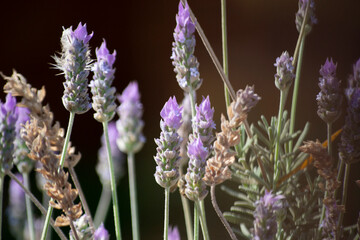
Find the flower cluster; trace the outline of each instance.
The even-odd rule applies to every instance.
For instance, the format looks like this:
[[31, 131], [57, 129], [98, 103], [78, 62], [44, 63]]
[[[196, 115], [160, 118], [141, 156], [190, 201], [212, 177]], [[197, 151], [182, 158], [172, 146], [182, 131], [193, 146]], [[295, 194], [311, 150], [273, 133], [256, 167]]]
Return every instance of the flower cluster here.
[[265, 189], [265, 195], [258, 200], [255, 204], [254, 219], [253, 240], [271, 240], [275, 239], [275, 236], [277, 232], [277, 217], [278, 213], [286, 207], [285, 196], [281, 195], [275, 195]]
[[249, 113], [251, 109], [255, 107], [257, 103], [261, 100], [261, 97], [257, 94], [256, 94], [254, 90], [254, 86], [246, 86], [244, 90], [242, 89], [238, 90], [237, 93], [237, 99], [239, 102], [242, 108], [242, 111], [247, 114]]
[[288, 55], [290, 54], [286, 51], [284, 52], [283, 52], [281, 56], [276, 59], [276, 63], [273, 65], [277, 68], [277, 72], [275, 75], [275, 83], [276, 87], [280, 90], [284, 90], [289, 88], [291, 85], [295, 77], [294, 72], [293, 74], [294, 68], [292, 64], [293, 58]]
[[72, 231], [71, 229], [69, 235], [70, 240], [84, 240], [93, 239], [93, 234], [94, 230], [90, 227], [89, 222], [89, 217], [85, 214], [82, 215], [82, 216], [75, 221], [74, 222], [74, 226], [77, 233], [77, 236], [78, 238], [75, 237]]
[[181, 125], [182, 113], [182, 107], [179, 107], [175, 97], [171, 98], [165, 103], [163, 108], [160, 113], [162, 120], [160, 121], [160, 125], [161, 131], [159, 139], [155, 139], [155, 143], [157, 144], [157, 153], [154, 159], [157, 165], [155, 174], [154, 174], [156, 182], [161, 186], [165, 188], [172, 187], [177, 183], [179, 176], [179, 152], [182, 139], [177, 132]]
[[125, 89], [121, 95], [118, 98], [121, 103], [117, 110], [118, 116], [119, 114], [119, 119], [116, 123], [116, 125], [119, 135], [117, 142], [119, 149], [123, 152], [128, 153], [130, 152], [135, 153], [139, 151], [142, 147], [145, 141], [145, 138], [142, 133], [142, 130], [144, 126], [144, 123], [141, 119], [143, 112], [143, 108], [140, 102], [140, 96], [137, 82], [131, 82]]
[[116, 107], [115, 100], [115, 93], [116, 91], [115, 87], [111, 87], [114, 77], [115, 70], [113, 67], [116, 55], [116, 50], [111, 55], [107, 48], [105, 40], [104, 40], [100, 48], [96, 48], [96, 54], [97, 60], [94, 64], [92, 68], [92, 72], [94, 73], [93, 79], [90, 83], [89, 86], [93, 95], [92, 99], [93, 101], [92, 106], [95, 111], [94, 117], [97, 121], [102, 122], [107, 122], [111, 120], [114, 116]]
[[90, 99], [88, 93], [88, 78], [91, 60], [88, 41], [92, 38], [93, 34], [87, 34], [86, 24], [82, 25], [80, 22], [78, 26], [73, 32], [72, 27], [63, 30], [63, 33], [61, 39], [62, 51], [60, 56], [54, 56], [56, 64], [55, 67], [62, 71], [65, 77], [64, 88], [64, 94], [62, 98], [64, 107], [70, 112], [73, 112], [79, 114], [87, 112], [91, 108]]
[[303, 21], [304, 21], [306, 9], [308, 4], [310, 4], [309, 8], [308, 12], [308, 16], [306, 20], [305, 31], [306, 35], [307, 34], [311, 31], [312, 27], [312, 25], [317, 23], [317, 19], [316, 19], [314, 11], [315, 11], [315, 4], [313, 0], [304, 0], [300, 0], [298, 4], [299, 6], [298, 12], [296, 13], [295, 22], [296, 27], [298, 31], [299, 32], [300, 32]]
[[318, 112], [319, 117], [327, 123], [332, 123], [337, 120], [341, 113], [342, 97], [340, 90], [340, 82], [336, 77], [336, 69], [337, 65], [331, 60], [327, 59], [325, 63], [320, 70], [319, 86], [321, 91], [316, 98], [318, 106]]
[[196, 57], [193, 55], [196, 43], [194, 34], [195, 30], [195, 26], [190, 17], [189, 7], [186, 2], [185, 9], [180, 0], [178, 11], [176, 18], [177, 25], [174, 31], [174, 39], [171, 58], [173, 61], [174, 70], [177, 75], [176, 77], [178, 82], [180, 86], [184, 91], [188, 92], [192, 90], [196, 90], [200, 87], [202, 83], [202, 79], [200, 79], [200, 74], [198, 70], [199, 64]]

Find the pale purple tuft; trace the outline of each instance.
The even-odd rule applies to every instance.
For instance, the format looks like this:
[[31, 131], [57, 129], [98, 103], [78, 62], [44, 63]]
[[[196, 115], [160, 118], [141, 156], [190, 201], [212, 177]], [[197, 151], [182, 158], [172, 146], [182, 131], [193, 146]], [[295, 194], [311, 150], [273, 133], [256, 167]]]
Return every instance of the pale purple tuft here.
[[246, 113], [249, 113], [251, 109], [255, 107], [257, 103], [261, 100], [261, 97], [257, 94], [256, 94], [254, 90], [254, 86], [246, 86], [244, 90], [242, 89], [238, 90], [237, 93], [237, 97], [240, 101], [241, 107], [242, 107], [242, 111]]
[[92, 38], [94, 33], [92, 32], [91, 34], [87, 34], [86, 24], [82, 25], [82, 23], [80, 22], [77, 28], [72, 32], [72, 36], [78, 40], [78, 41], [82, 41], [85, 44], [87, 44], [91, 38]]
[[360, 88], [360, 57], [355, 64], [353, 66], [353, 74], [349, 77], [348, 82], [348, 86], [345, 90], [345, 94], [348, 101], [350, 101], [352, 93], [353, 93], [356, 88]]
[[144, 126], [144, 122], [141, 118], [143, 113], [143, 107], [140, 101], [140, 95], [137, 82], [131, 82], [125, 89], [122, 94], [118, 98], [121, 103], [117, 110], [118, 116], [119, 114], [119, 119], [116, 123], [117, 128], [119, 135], [117, 142], [118, 148], [123, 152], [128, 153], [132, 152], [133, 153], [139, 152], [146, 140], [142, 132]]
[[18, 109], [16, 106], [16, 100], [9, 92], [6, 97], [5, 103], [0, 103], [0, 167], [2, 172], [4, 172], [11, 169], [13, 165], [14, 142], [16, 135], [16, 123], [18, 119]]
[[181, 123], [182, 115], [182, 107], [179, 107], [175, 95], [172, 99], [171, 96], [168, 101], [165, 104], [160, 113], [160, 115], [165, 123], [167, 127], [178, 130], [177, 129], [181, 126], [182, 122]]
[[169, 227], [168, 234], [168, 240], [181, 240], [179, 231], [177, 227], [177, 226], [173, 227]]
[[318, 106], [318, 110], [317, 112], [320, 118], [327, 123], [332, 123], [337, 120], [341, 113], [342, 98], [340, 86], [340, 81], [336, 77], [336, 69], [337, 65], [331, 60], [327, 59], [324, 65], [321, 67], [320, 72], [321, 77], [319, 79], [319, 83], [320, 91], [316, 98]]
[[115, 68], [114, 70], [113, 65], [116, 55], [116, 51], [114, 51], [112, 55], [107, 48], [105, 40], [104, 40], [100, 48], [96, 50], [97, 61], [93, 64], [92, 71], [94, 74], [93, 80], [90, 82], [89, 87], [91, 88], [92, 98], [93, 101], [92, 106], [96, 113], [94, 113], [94, 117], [97, 121], [102, 122], [106, 122], [110, 121], [114, 117], [116, 108], [115, 100], [116, 98], [115, 96], [116, 88], [111, 86], [114, 79]]
[[277, 68], [277, 72], [275, 75], [275, 84], [278, 89], [282, 91], [290, 87], [292, 83], [295, 76], [293, 73], [294, 68], [292, 64], [293, 58], [288, 55], [290, 54], [286, 51], [284, 52], [283, 52], [281, 56], [276, 59], [276, 63], [273, 65]]
[[94, 234], [94, 240], [109, 240], [110, 238], [110, 236], [108, 232], [105, 228], [103, 224], [103, 222], [96, 230]]

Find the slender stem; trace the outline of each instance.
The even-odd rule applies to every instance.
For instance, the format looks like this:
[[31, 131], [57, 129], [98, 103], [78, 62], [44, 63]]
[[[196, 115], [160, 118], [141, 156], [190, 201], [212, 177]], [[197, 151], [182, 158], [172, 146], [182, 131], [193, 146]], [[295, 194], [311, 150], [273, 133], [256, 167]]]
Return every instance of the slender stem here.
[[[234, 101], [236, 98], [235, 92], [233, 89], [229, 80], [227, 76], [225, 75], [220, 63], [213, 50], [210, 44], [201, 27], [191, 9], [189, 5], [189, 10], [191, 19], [195, 25], [197, 31], [199, 35], [202, 40], [204, 45], [208, 52], [221, 78], [228, 89], [231, 97]], [[182, 3], [185, 5], [186, 0], [182, 0]]]
[[195, 106], [196, 102], [195, 92], [196, 91], [192, 90], [189, 92], [191, 107], [192, 118], [194, 118], [196, 114], [196, 110]]
[[3, 197], [4, 193], [3, 195], [4, 189], [4, 176], [5, 178], [4, 172], [3, 174], [0, 168], [0, 240], [1, 240], [2, 232], [2, 220], [3, 210], [2, 212], [3, 206]]
[[[337, 180], [339, 182], [341, 182], [342, 173], [344, 169], [344, 162], [340, 157], [338, 167], [339, 171], [338, 169]], [[339, 188], [338, 187], [335, 191], [334, 195], [336, 199], [337, 193], [337, 192]]]
[[277, 121], [277, 127], [275, 151], [274, 171], [274, 177], [275, 175], [274, 184], [275, 186], [277, 181], [279, 173], [278, 164], [280, 152], [280, 139], [282, 122], [282, 118], [288, 92], [289, 89], [287, 88], [285, 89], [280, 91], [280, 99], [278, 116]]
[[94, 226], [94, 224], [90, 210], [85, 197], [84, 193], [82, 189], [76, 173], [73, 167], [71, 166], [68, 167], [72, 179], [75, 186], [78, 191], [80, 199], [81, 202], [86, 214], [89, 218], [89, 224], [91, 228], [91, 229], [95, 229]]
[[231, 227], [224, 217], [217, 203], [215, 193], [215, 185], [212, 185], [210, 190], [211, 194], [211, 201], [216, 212], [218, 216], [228, 232], [232, 240], [237, 240], [237, 238], [232, 229], [231, 228]]
[[73, 223], [74, 222], [70, 220], [70, 227], [72, 231], [73, 235], [76, 240], [80, 240], [79, 239], [76, 228], [75, 227]]
[[[224, 73], [228, 78], [228, 57], [227, 38], [227, 29], [226, 22], [227, 24], [226, 15], [226, 0], [221, 0], [221, 14], [222, 34], [222, 47], [223, 65], [223, 69]], [[231, 102], [230, 101], [230, 95], [225, 83], [224, 84], [224, 91], [225, 97], [226, 107], [229, 107]]]
[[[32, 208], [31, 201], [28, 195], [26, 195], [25, 198], [27, 215], [28, 225], [30, 234], [30, 238], [31, 240], [35, 240], [35, 235], [34, 220]], [[31, 189], [30, 188], [29, 174], [27, 172], [22, 174], [24, 179], [24, 184], [27, 189]]]
[[[74, 112], [70, 112], [69, 120], [66, 134], [64, 144], [62, 151], [60, 162], [58, 170], [59, 170], [63, 167], [66, 157], [66, 155], [71, 134], [75, 116], [75, 114]], [[45, 240], [47, 235], [47, 232], [49, 228], [49, 221], [50, 221], [53, 209], [50, 204], [49, 205], [42, 232], [41, 240]]]
[[[344, 178], [343, 183], [343, 187], [342, 198], [341, 205], [345, 207], [346, 210], [347, 191], [348, 187], [348, 181], [350, 173], [350, 164], [346, 163]], [[337, 234], [339, 234], [341, 229], [342, 224], [344, 215], [344, 212], [342, 211], [341, 210], [337, 227]]]
[[[292, 98], [291, 115], [290, 120], [290, 124], [289, 135], [292, 135], [294, 132], [296, 116], [296, 112], [298, 95], [299, 87], [301, 72], [302, 65], [303, 55], [305, 44], [305, 34], [301, 40], [301, 41], [299, 53], [299, 58], [297, 62], [296, 72], [294, 86]], [[293, 147], [293, 141], [291, 140], [289, 144], [289, 151], [291, 154]]]
[[170, 188], [168, 187], [166, 188], [165, 189], [165, 198], [164, 215], [164, 233], [163, 238], [164, 240], [168, 240], [168, 235], [169, 217], [169, 208]]
[[[7, 171], [6, 173], [12, 180], [16, 181], [19, 185], [30, 198], [31, 200], [34, 204], [40, 211], [43, 215], [46, 215], [47, 211], [46, 210], [33, 194], [24, 186], [21, 182], [11, 171]], [[59, 227], [55, 226], [55, 223], [53, 219], [51, 219], [50, 222], [50, 224], [62, 240], [67, 240], [66, 236], [64, 234], [60, 229]]]
[[134, 157], [134, 153], [130, 152], [128, 154], [128, 169], [129, 179], [130, 199], [131, 211], [132, 227], [133, 239], [136, 240], [140, 239], [139, 225], [138, 220], [138, 211], [137, 200], [136, 179], [136, 175]]
[[[185, 221], [187, 235], [187, 239], [193, 239], [193, 234], [192, 230], [193, 223], [192, 225], [192, 220], [190, 211], [189, 200], [179, 192], [181, 198], [183, 209]], [[180, 176], [183, 176], [183, 172], [182, 167], [179, 168], [180, 174]]]
[[111, 191], [110, 186], [107, 186], [103, 185], [103, 186], [100, 198], [96, 211], [94, 219], [94, 224], [96, 228], [105, 220], [107, 214], [111, 201]]
[[327, 145], [328, 149], [328, 153], [331, 159], [332, 157], [332, 142], [331, 138], [332, 134], [332, 123], [328, 123], [327, 126], [327, 137], [328, 147]]
[[195, 202], [194, 207], [194, 240], [198, 240], [199, 238], [199, 219], [198, 204], [199, 203]]
[[202, 201], [198, 201], [198, 206], [200, 210], [200, 222], [204, 239], [205, 240], [209, 240], [210, 238], [208, 229], [206, 219], [206, 215], [205, 211], [204, 200], [200, 200]]
[[117, 239], [121, 239], [121, 238], [120, 217], [119, 212], [118, 202], [116, 184], [114, 169], [111, 151], [111, 148], [109, 140], [108, 131], [108, 122], [103, 122], [103, 127], [106, 143], [108, 159], [109, 168], [111, 180], [110, 182], [111, 186], [113, 205], [113, 211], [115, 227], [116, 237]]

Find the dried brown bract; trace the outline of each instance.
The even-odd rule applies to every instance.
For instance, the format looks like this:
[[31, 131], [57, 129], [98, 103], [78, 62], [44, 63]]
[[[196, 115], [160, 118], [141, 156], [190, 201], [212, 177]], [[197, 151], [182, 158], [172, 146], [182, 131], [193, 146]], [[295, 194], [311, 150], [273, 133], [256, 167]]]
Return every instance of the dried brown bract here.
[[74, 190], [68, 180], [68, 174], [61, 168], [59, 166], [60, 155], [55, 153], [51, 148], [48, 135], [47, 127], [38, 119], [31, 116], [31, 120], [27, 122], [21, 130], [21, 135], [30, 151], [29, 156], [31, 159], [41, 162], [42, 168], [36, 170], [41, 173], [47, 181], [44, 188], [52, 199], [50, 202], [51, 206], [58, 209], [62, 209], [65, 214], [58, 217], [55, 222], [55, 226], [65, 226], [69, 225], [71, 221], [78, 219], [82, 214], [81, 203], [75, 205], [73, 201], [77, 198], [78, 192], [75, 188]]

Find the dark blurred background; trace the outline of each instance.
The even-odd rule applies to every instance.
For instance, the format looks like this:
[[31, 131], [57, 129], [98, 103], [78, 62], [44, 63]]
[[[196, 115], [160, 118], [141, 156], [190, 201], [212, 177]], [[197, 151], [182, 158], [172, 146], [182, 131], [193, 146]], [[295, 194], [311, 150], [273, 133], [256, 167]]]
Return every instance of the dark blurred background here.
[[[160, 109], [170, 96], [175, 95], [180, 102], [183, 96], [182, 90], [177, 84], [170, 59], [178, 0], [101, 1], [0, 1], [0, 70], [6, 75], [11, 75], [13, 69], [24, 75], [32, 86], [39, 88], [45, 84], [47, 95], [45, 101], [51, 108], [62, 127], [66, 128], [69, 114], [62, 105], [63, 77], [58, 75], [59, 71], [49, 68], [54, 61], [51, 56], [60, 50], [60, 39], [62, 32], [62, 27], [77, 26], [79, 22], [86, 23], [89, 32], [95, 32], [90, 42], [92, 49], [92, 57], [95, 58], [94, 49], [100, 46], [102, 39], [106, 38], [108, 49], [117, 51], [115, 86], [120, 94], [131, 80], [138, 80], [144, 106], [145, 134], [147, 141], [141, 152], [136, 155], [137, 180], [141, 235], [143, 239], [161, 239], [163, 230], [163, 190], [154, 180], [155, 163], [153, 157], [156, 151], [153, 139], [159, 136]], [[286, 50], [293, 54], [298, 35], [294, 22], [298, 1], [280, 0], [275, 1], [261, 0], [227, 0], [229, 59], [229, 78], [235, 90], [250, 85], [255, 85], [256, 91], [263, 99], [249, 115], [249, 123], [255, 123], [262, 114], [269, 118], [277, 114], [279, 93], [274, 84], [275, 69], [273, 65], [277, 56]], [[338, 1], [334, 0], [316, 1], [316, 15], [318, 23], [308, 37], [306, 42], [298, 106], [297, 129], [301, 129], [308, 120], [312, 124], [308, 139], [324, 140], [326, 136], [326, 126], [316, 114], [317, 107], [315, 99], [319, 90], [318, 86], [319, 70], [327, 57], [332, 57], [337, 64], [337, 75], [345, 86], [353, 65], [360, 56], [360, 0]], [[92, 118], [92, 110], [85, 114], [76, 116], [71, 141], [82, 154], [82, 159], [76, 168], [93, 214], [102, 188], [95, 171], [102, 126]], [[197, 45], [195, 53], [200, 63], [200, 73], [204, 81], [198, 92], [198, 100], [203, 95], [209, 95], [215, 110], [215, 118], [218, 127], [221, 113], [225, 112], [222, 81], [197, 34]], [[194, 0], [189, 3], [204, 31], [221, 62], [221, 37], [220, 0]], [[359, 165], [352, 165], [347, 210], [345, 216], [346, 226], [355, 223], [359, 211], [360, 191], [353, 181], [359, 178]], [[131, 239], [131, 228], [127, 174], [121, 180], [118, 188], [123, 239]], [[228, 239], [227, 234], [213, 211], [209, 196], [206, 201], [208, 225], [213, 239]], [[171, 195], [170, 225], [179, 225], [182, 239], [186, 239], [181, 203], [176, 192]], [[217, 193], [220, 207], [223, 211], [228, 210], [234, 200], [218, 188]], [[113, 218], [110, 210], [105, 224], [114, 239]], [[3, 238], [10, 239], [6, 217], [4, 215]], [[334, 129], [339, 129], [344, 122], [344, 115], [334, 125]], [[5, 206], [9, 203], [6, 191], [4, 199]], [[8, 179], [5, 183], [7, 191]], [[2, 101], [5, 95], [1, 93]], [[230, 181], [224, 184], [231, 185]]]

